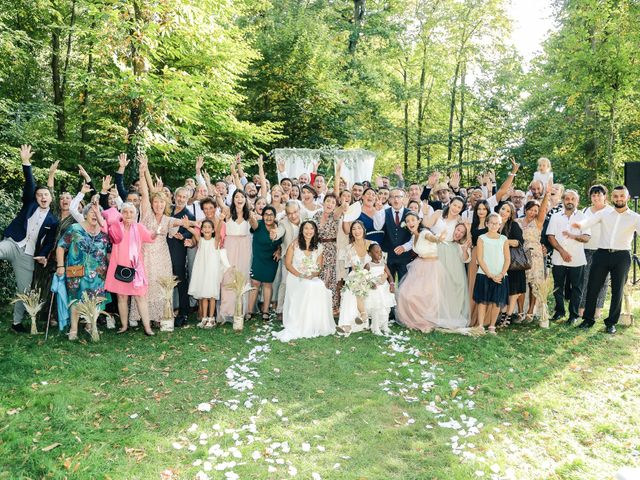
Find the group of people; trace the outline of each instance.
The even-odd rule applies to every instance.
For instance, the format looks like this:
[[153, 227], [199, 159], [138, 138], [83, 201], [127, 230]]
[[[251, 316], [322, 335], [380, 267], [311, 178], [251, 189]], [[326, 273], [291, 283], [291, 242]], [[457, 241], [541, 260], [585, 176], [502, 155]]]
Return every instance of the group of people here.
[[[477, 177], [477, 184], [462, 188], [458, 171], [447, 178], [435, 171], [424, 184], [405, 185], [401, 170], [396, 170], [397, 185], [392, 186], [388, 176], [349, 185], [341, 175], [342, 163], [335, 163], [332, 186], [316, 170], [291, 179], [282, 163], [278, 163], [278, 184], [270, 185], [260, 156], [257, 175], [248, 178], [238, 155], [227, 177], [212, 181], [201, 157], [196, 159], [195, 174], [173, 192], [150, 172], [147, 158], [139, 156], [136, 180], [126, 189], [123, 177], [130, 160], [122, 153], [115, 177], [105, 176], [98, 191], [82, 166], [78, 167], [84, 183], [79, 193], [54, 195], [56, 164], [50, 168], [48, 186], [37, 186], [31, 170], [32, 149], [24, 144], [20, 152], [25, 180], [22, 209], [5, 231], [0, 246], [0, 258], [12, 263], [19, 292], [37, 288], [48, 294], [54, 278], [64, 285], [70, 306], [69, 339], [78, 339], [79, 314], [76, 306], [84, 297], [101, 297], [103, 307], [119, 315], [121, 334], [140, 319], [147, 336], [168, 315], [162, 285], [175, 278], [173, 313], [175, 327], [188, 325], [191, 310], [197, 308], [198, 325], [207, 328], [239, 318], [281, 319], [284, 328], [274, 334], [281, 341], [370, 330], [379, 336], [389, 332], [389, 319], [425, 333], [439, 328], [468, 334], [471, 330], [495, 334], [500, 325], [534, 321], [547, 300], [542, 287], [551, 274], [554, 282], [555, 322], [567, 317], [565, 303], [568, 298], [568, 324], [591, 328], [600, 314], [610, 281], [611, 303], [605, 331], [615, 333], [621, 309], [622, 293], [631, 261], [630, 249], [634, 233], [640, 231], [640, 216], [628, 208], [629, 193], [623, 185], [613, 188], [610, 198], [604, 185], [593, 185], [589, 190], [590, 205], [580, 209], [579, 193], [554, 182], [549, 161], [543, 157], [525, 191], [514, 188], [520, 165], [511, 161], [511, 171], [499, 187], [491, 171]], [[23, 332], [24, 305], [15, 303], [12, 329]]]

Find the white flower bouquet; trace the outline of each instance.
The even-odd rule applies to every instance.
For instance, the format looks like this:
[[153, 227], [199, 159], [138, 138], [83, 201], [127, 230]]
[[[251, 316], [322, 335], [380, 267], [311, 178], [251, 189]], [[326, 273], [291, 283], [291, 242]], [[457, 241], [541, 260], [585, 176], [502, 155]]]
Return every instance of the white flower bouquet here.
[[377, 284], [377, 280], [375, 276], [371, 274], [371, 272], [362, 267], [355, 267], [347, 277], [343, 289], [350, 292], [357, 297], [366, 297], [372, 289], [376, 288]]
[[300, 273], [305, 277], [310, 277], [315, 274], [319, 272], [319, 267], [315, 259], [311, 256], [304, 256], [302, 260], [302, 270]]

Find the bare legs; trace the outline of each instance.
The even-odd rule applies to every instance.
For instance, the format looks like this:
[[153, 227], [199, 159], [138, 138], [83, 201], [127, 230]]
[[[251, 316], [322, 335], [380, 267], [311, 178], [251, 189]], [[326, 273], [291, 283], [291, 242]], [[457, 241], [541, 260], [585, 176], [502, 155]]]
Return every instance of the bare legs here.
[[79, 314], [74, 304], [73, 306], [72, 304], [70, 312], [70, 323], [71, 321], [70, 328], [68, 336], [69, 340], [76, 340], [78, 332]]
[[500, 306], [496, 304], [486, 304], [480, 303], [477, 304], [478, 318], [478, 324], [482, 326], [488, 326], [489, 333], [495, 334], [495, 326], [498, 315], [500, 312]]
[[260, 289], [262, 286], [263, 296], [263, 300], [261, 310], [263, 314], [268, 314], [271, 301], [272, 291], [272, 283], [261, 282], [253, 279], [251, 281], [251, 285], [254, 289], [249, 292], [249, 298], [248, 313], [254, 313]]
[[[133, 297], [136, 302], [138, 309], [144, 328], [146, 335], [153, 335], [153, 331], [151, 330], [148, 307], [147, 297], [146, 296], [135, 296]], [[128, 304], [129, 296], [127, 295], [117, 294], [118, 302], [118, 309], [122, 326], [118, 333], [122, 333], [128, 330]]]

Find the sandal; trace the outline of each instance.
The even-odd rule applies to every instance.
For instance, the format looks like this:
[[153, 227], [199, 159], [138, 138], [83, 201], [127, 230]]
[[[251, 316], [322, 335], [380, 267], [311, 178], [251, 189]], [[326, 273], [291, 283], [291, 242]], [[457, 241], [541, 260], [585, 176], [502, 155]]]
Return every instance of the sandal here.
[[497, 335], [496, 328], [496, 327], [489, 326], [487, 330], [489, 334], [493, 335]]
[[266, 321], [270, 321], [270, 314], [267, 312], [263, 312], [261, 315], [262, 320], [266, 322]]

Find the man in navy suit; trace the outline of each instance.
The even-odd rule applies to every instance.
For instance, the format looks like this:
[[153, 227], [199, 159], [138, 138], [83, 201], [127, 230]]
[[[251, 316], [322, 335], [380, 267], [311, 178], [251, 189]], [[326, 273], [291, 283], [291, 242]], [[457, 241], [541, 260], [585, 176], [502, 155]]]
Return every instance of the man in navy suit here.
[[[5, 239], [0, 242], [0, 260], [6, 260], [11, 262], [15, 275], [18, 293], [26, 292], [31, 286], [34, 268], [34, 260], [46, 267], [48, 255], [54, 247], [58, 220], [50, 210], [52, 195], [48, 188], [44, 186], [36, 186], [31, 167], [31, 158], [33, 154], [29, 145], [22, 145], [20, 152], [25, 180], [22, 201], [23, 205], [17, 216], [4, 231]], [[21, 323], [25, 312], [25, 308], [22, 302], [17, 302], [14, 306], [12, 329], [18, 332], [23, 332], [27, 330]]]
[[398, 277], [399, 282], [407, 272], [407, 266], [411, 259], [411, 246], [412, 242], [411, 235], [407, 229], [401, 225], [408, 210], [403, 206], [405, 193], [403, 189], [395, 188], [390, 192], [389, 201], [391, 207], [379, 210], [374, 217], [374, 229], [384, 231], [384, 235], [381, 247], [383, 251], [387, 253], [387, 265], [393, 278]]

